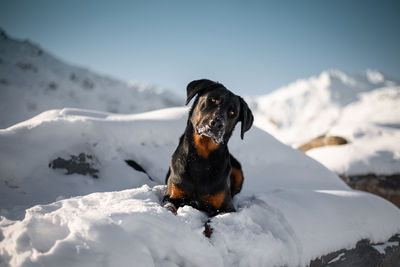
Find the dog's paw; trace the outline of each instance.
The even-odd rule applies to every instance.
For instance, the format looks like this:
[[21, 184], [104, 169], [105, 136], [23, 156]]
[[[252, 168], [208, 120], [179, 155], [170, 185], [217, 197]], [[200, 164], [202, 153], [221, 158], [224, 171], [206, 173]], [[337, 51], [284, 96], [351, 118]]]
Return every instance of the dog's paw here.
[[165, 204], [164, 207], [165, 208], [172, 212], [174, 215], [177, 215], [177, 210], [175, 206], [175, 205], [170, 202], [169, 202]]

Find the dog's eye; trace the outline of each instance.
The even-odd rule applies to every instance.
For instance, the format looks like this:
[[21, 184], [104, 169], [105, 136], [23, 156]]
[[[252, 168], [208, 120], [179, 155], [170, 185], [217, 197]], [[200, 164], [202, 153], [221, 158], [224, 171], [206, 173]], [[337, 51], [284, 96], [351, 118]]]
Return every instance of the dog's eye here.
[[211, 97], [210, 101], [211, 99], [211, 102], [215, 103], [216, 101], [217, 100], [213, 97]]
[[234, 117], [236, 113], [234, 112], [236, 111], [231, 110], [229, 113], [230, 116], [233, 117]]

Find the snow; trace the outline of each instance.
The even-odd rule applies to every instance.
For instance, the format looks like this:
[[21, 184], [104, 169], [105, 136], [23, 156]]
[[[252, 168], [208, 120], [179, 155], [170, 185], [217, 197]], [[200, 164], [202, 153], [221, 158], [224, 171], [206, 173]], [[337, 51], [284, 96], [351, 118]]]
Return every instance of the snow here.
[[397, 83], [384, 77], [381, 73], [372, 70], [368, 70], [361, 74], [357, 75], [350, 75], [338, 70], [328, 70], [322, 72], [320, 75], [298, 80], [288, 85], [278, 89], [267, 95], [263, 96], [246, 98], [255, 114], [255, 122], [257, 126], [269, 132], [282, 141], [292, 145], [296, 145], [306, 142], [315, 137], [325, 133], [334, 125], [338, 119], [342, 117], [342, 109], [354, 102], [358, 101], [363, 93], [369, 92], [382, 87], [397, 87]]
[[362, 95], [360, 101], [355, 102], [343, 109], [341, 117], [330, 131], [331, 135], [340, 135], [351, 141], [350, 144], [342, 146], [318, 148], [308, 151], [308, 155], [319, 161], [332, 170], [338, 173], [348, 175], [360, 175], [373, 173], [383, 175], [388, 175], [400, 173], [400, 138], [400, 87], [393, 87], [389, 88], [382, 88], [366, 93]]
[[[158, 184], [163, 184], [170, 158], [178, 143], [179, 136], [183, 133], [186, 123], [188, 108], [171, 108], [146, 113], [130, 115], [118, 115], [86, 110], [68, 109], [47, 111], [29, 120], [0, 131], [0, 161], [1, 177], [9, 185], [1, 184], [0, 208], [8, 210], [17, 206], [48, 203], [54, 201], [60, 196], [67, 197], [102, 191], [118, 190], [140, 186], [144, 184], [155, 185], [145, 174], [135, 172], [125, 164], [124, 159], [132, 159], [139, 163]], [[254, 192], [284, 188], [289, 184], [296, 188], [329, 189], [347, 189], [346, 185], [333, 174], [312, 160], [304, 157], [303, 153], [282, 144], [263, 131], [254, 128], [243, 141], [235, 134], [231, 141], [230, 151], [247, 166], [246, 170], [247, 182], [243, 190]], [[56, 171], [47, 167], [50, 161], [58, 157], [66, 158], [83, 153], [95, 156], [96, 167], [100, 168], [99, 179], [95, 181], [90, 177], [75, 175], [65, 176], [63, 171]], [[269, 174], [268, 180], [259, 178], [260, 167]], [[49, 192], [43, 193], [43, 183], [53, 189]], [[321, 176], [328, 177], [325, 181], [320, 179]], [[311, 167], [313, 172], [308, 172]], [[298, 177], [294, 181], [293, 176]]]
[[379, 245], [375, 245], [373, 246], [379, 253], [384, 254], [386, 249], [394, 246], [398, 246], [399, 244], [399, 242], [398, 241], [395, 241], [391, 242], [387, 242], [383, 244]]
[[330, 264], [338, 261], [346, 254], [344, 253], [340, 253], [339, 255], [327, 263], [328, 264]]
[[[0, 129], [0, 157], [0, 266], [266, 266], [307, 266], [312, 259], [344, 248], [351, 249], [359, 240], [368, 239], [373, 243], [386, 242], [392, 235], [400, 233], [400, 210], [386, 200], [371, 194], [352, 190], [336, 175], [311, 157], [340, 174], [380, 173], [385, 174], [399, 173], [400, 86], [377, 71], [369, 70], [359, 75], [350, 75], [337, 70], [324, 71], [318, 76], [297, 81], [266, 96], [247, 98], [255, 116], [255, 126], [241, 140], [237, 129], [229, 142], [230, 152], [242, 162], [245, 178], [243, 191], [233, 199], [238, 212], [221, 214], [211, 218], [189, 206], [179, 208], [176, 216], [160, 205], [165, 186], [164, 181], [170, 158], [186, 125], [188, 108], [171, 108], [139, 113], [184, 103], [169, 93], [151, 86], [120, 82], [65, 63], [27, 41], [14, 41], [0, 31]], [[58, 157], [66, 159], [80, 154], [91, 155], [90, 164], [98, 170], [98, 178], [76, 174], [67, 175], [63, 170], [50, 168], [49, 163]], [[343, 136], [351, 142], [347, 145], [314, 149], [305, 154], [279, 142], [276, 138], [294, 147], [323, 133]], [[154, 180], [126, 165], [127, 158], [140, 164]], [[206, 238], [203, 234], [206, 221], [214, 229], [211, 238]], [[391, 243], [375, 247], [382, 253]], [[137, 113], [124, 116], [117, 113]]]
[[109, 112], [120, 113], [136, 113], [166, 107], [182, 105], [183, 100], [169, 92], [148, 84], [134, 83], [127, 83], [95, 73], [89, 70], [67, 64], [28, 41], [15, 40], [9, 37], [0, 28], [0, 113], [4, 115], [0, 116], [0, 128], [5, 128], [19, 122], [30, 118], [44, 111], [51, 109], [68, 107], [92, 109]]
[[[400, 210], [390, 203], [374, 195], [352, 190], [330, 171], [303, 153], [281, 143], [265, 132], [255, 127], [250, 130], [242, 141], [237, 130], [229, 143], [230, 150], [241, 162], [244, 169], [245, 179], [243, 191], [233, 199], [238, 212], [221, 214], [209, 220], [214, 232], [209, 240], [203, 235], [204, 225], [208, 219], [204, 213], [187, 206], [179, 208], [177, 216], [160, 206], [160, 200], [165, 189], [163, 183], [170, 157], [186, 124], [188, 108], [170, 108], [140, 114], [122, 115], [79, 109], [67, 109], [47, 111], [29, 120], [0, 131], [0, 204], [2, 216], [0, 220], [0, 262], [16, 266], [114, 266], [134, 264], [140, 266], [262, 266], [266, 264], [273, 266], [305, 266], [314, 258], [339, 249], [353, 247], [359, 240], [367, 238], [374, 242], [382, 242], [400, 231]], [[94, 156], [99, 178], [74, 174], [66, 175], [61, 171], [49, 168], [48, 163], [57, 157], [68, 157], [82, 152]], [[156, 180], [151, 182], [146, 175], [127, 166], [123, 159], [134, 159]]]
[[377, 71], [368, 70], [358, 75], [352, 75], [336, 70], [323, 71], [319, 76], [299, 80], [266, 96], [249, 98], [250, 102], [255, 114], [255, 124], [273, 135], [281, 141], [296, 147], [322, 134], [344, 137], [350, 143], [340, 146], [329, 146], [317, 148], [307, 151], [307, 155], [320, 162], [330, 169], [341, 175], [363, 175], [367, 174], [388, 175], [400, 173], [400, 109], [400, 88], [399, 83], [389, 79]]

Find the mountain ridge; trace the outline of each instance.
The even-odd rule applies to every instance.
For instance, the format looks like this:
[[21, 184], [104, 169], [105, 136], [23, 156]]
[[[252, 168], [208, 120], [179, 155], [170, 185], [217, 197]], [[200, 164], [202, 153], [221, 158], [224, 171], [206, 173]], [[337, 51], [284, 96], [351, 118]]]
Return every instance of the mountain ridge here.
[[[303, 79], [297, 80], [266, 95], [247, 98], [256, 116], [255, 123], [257, 126], [269, 132], [282, 141], [292, 145], [297, 145], [317, 136], [324, 134], [335, 124], [340, 117], [343, 109], [351, 104], [362, 100], [363, 95], [378, 89], [397, 87], [399, 83], [391, 79], [386, 78], [384, 74], [374, 70], [368, 69], [361, 73], [353, 75], [348, 74], [339, 70], [332, 69], [323, 71], [318, 75]], [[300, 128], [307, 129], [307, 132], [300, 132]]]
[[120, 81], [107, 75], [98, 74], [92, 70], [66, 63], [44, 50], [38, 45], [28, 40], [17, 40], [8, 36], [5, 31], [0, 29], [0, 97], [2, 101], [0, 112], [8, 115], [0, 117], [0, 128], [7, 127], [19, 122], [30, 118], [46, 110], [67, 107], [92, 109], [114, 113], [136, 113], [155, 109], [181, 105], [183, 101], [170, 92], [151, 85]]

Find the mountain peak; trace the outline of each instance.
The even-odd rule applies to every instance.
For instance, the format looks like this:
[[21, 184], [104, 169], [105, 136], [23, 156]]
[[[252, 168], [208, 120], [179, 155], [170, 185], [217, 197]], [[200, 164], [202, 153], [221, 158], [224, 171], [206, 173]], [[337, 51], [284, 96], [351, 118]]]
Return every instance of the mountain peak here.
[[[340, 116], [341, 111], [350, 104], [358, 102], [362, 100], [364, 95], [389, 88], [397, 87], [399, 83], [389, 79], [383, 74], [376, 70], [368, 69], [362, 72], [356, 74], [352, 74], [336, 69], [328, 69], [317, 75], [307, 78], [298, 80], [271, 93], [257, 98], [249, 99], [251, 105], [256, 116], [256, 125], [268, 131], [273, 134], [280, 136], [281, 140], [291, 143], [300, 140], [309, 138], [309, 132], [313, 136], [317, 136], [322, 134], [333, 125]], [[296, 136], [293, 136], [291, 129], [308, 129], [302, 134], [300, 130], [296, 132]]]
[[[359, 73], [352, 74], [336, 69], [331, 69], [323, 71], [319, 76], [319, 79], [324, 80], [328, 80], [332, 83], [336, 83], [335, 85], [337, 86], [341, 84], [345, 87], [357, 88], [363, 91], [369, 91], [372, 89], [389, 85], [394, 85], [395, 82], [387, 79], [384, 74], [376, 70], [372, 69], [367, 69]], [[332, 87], [331, 89], [335, 90], [336, 88]]]
[[370, 82], [376, 84], [384, 82], [385, 78], [385, 76], [380, 72], [376, 70], [368, 69], [365, 72], [366, 77], [367, 77]]
[[7, 40], [11, 39], [3, 28], [0, 27], [0, 40]]

